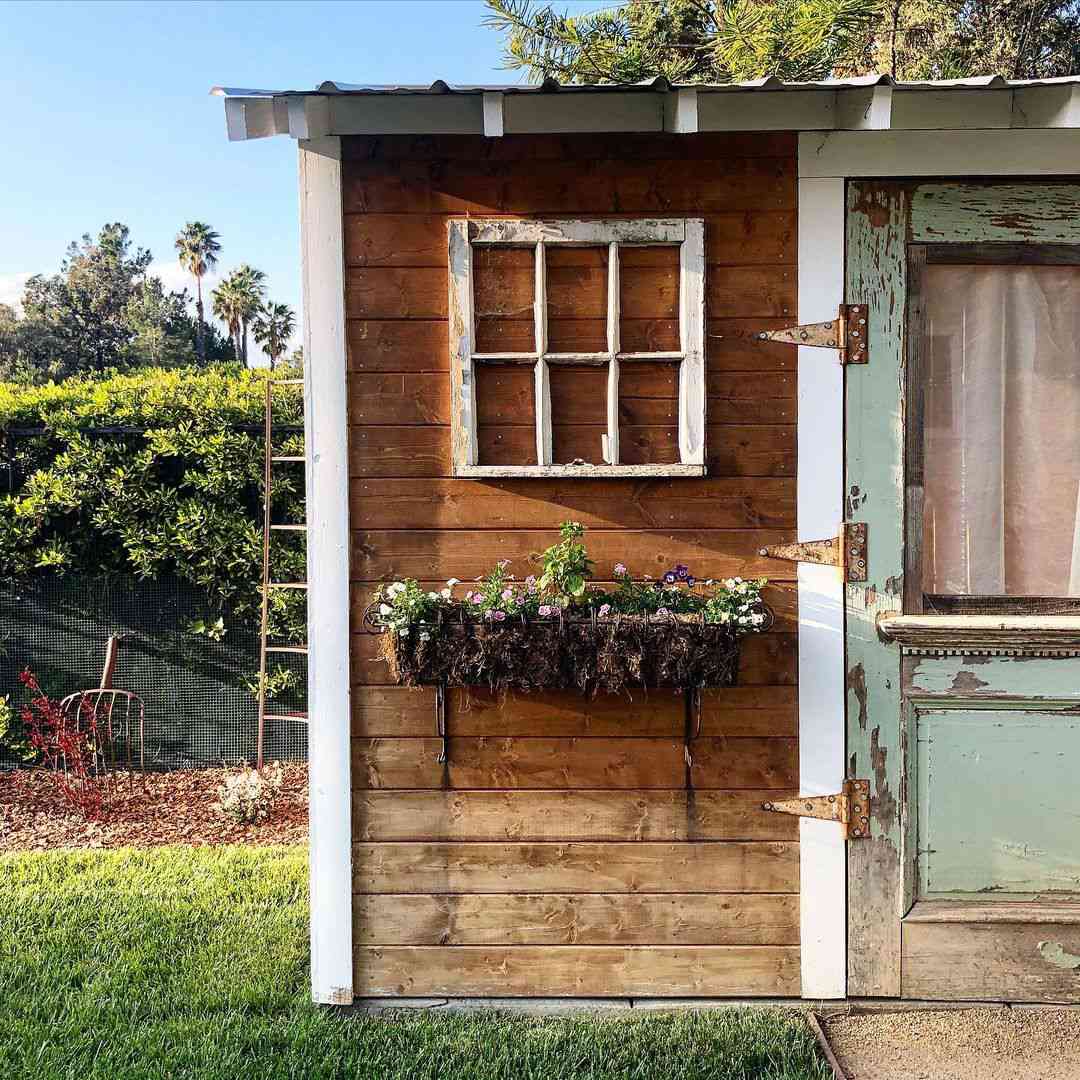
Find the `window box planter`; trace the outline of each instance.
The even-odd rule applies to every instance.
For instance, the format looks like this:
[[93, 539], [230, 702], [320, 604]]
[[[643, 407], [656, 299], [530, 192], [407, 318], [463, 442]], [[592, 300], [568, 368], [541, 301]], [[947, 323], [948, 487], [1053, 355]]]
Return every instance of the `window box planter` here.
[[[461, 611], [413, 628], [406, 633], [383, 633], [382, 655], [394, 680], [401, 685], [481, 686], [496, 690], [534, 691], [574, 689], [588, 696], [643, 687], [669, 687], [687, 690], [732, 686], [737, 682], [741, 635], [728, 625], [705, 622], [700, 615], [617, 615], [573, 614], [531, 619], [516, 617], [498, 621], [476, 619]], [[365, 618], [370, 630], [382, 631], [375, 607]], [[762, 604], [765, 620], [756, 632], [769, 629], [773, 615]]]

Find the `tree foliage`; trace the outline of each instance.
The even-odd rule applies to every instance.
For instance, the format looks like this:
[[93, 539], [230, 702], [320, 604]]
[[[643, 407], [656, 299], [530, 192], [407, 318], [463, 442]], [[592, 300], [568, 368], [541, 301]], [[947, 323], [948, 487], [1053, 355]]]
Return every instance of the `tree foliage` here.
[[[0, 449], [16, 482], [14, 492], [0, 497], [0, 581], [16, 581], [41, 572], [72, 573], [127, 572], [150, 578], [171, 573], [203, 589], [220, 610], [252, 614], [258, 605], [262, 547], [261, 535], [263, 382], [268, 373], [220, 367], [211, 369], [152, 369], [101, 378], [75, 378], [36, 387], [0, 383]], [[274, 479], [273, 502], [276, 521], [303, 521], [302, 477], [281, 469]], [[285, 580], [303, 580], [304, 551], [289, 540], [297, 534], [282, 533], [274, 564]], [[285, 388], [275, 392], [275, 420], [284, 427], [303, 425], [300, 392]], [[303, 454], [303, 434], [285, 431], [275, 436], [275, 450], [285, 454]], [[293, 620], [297, 598], [276, 594], [275, 619]]]
[[484, 23], [503, 35], [505, 66], [525, 71], [534, 82], [549, 78], [576, 83], [635, 82], [661, 75], [673, 82], [723, 83], [771, 76], [794, 81], [886, 71], [900, 79], [921, 80], [997, 73], [1012, 78], [1046, 78], [1080, 71], [1080, 0], [632, 0], [602, 10], [573, 15], [533, 0], [486, 0], [489, 11]]
[[202, 280], [206, 273], [215, 268], [221, 248], [219, 234], [203, 222], [187, 222], [176, 238], [174, 245], [178, 253], [181, 265], [191, 273], [196, 283], [196, 308], [197, 314], [196, 343], [198, 357], [201, 363], [206, 363], [205, 333], [206, 329], [204, 305], [202, 293]]
[[270, 368], [274, 369], [284, 353], [295, 330], [295, 315], [287, 305], [278, 303], [267, 303], [261, 308], [252, 325], [253, 335], [257, 343], [261, 345], [270, 362]]

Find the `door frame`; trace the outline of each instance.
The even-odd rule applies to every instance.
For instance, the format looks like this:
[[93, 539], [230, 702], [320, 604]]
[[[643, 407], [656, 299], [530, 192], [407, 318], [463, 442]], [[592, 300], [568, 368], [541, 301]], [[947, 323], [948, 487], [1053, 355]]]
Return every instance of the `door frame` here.
[[[803, 997], [900, 997], [900, 915], [906, 910], [909, 887], [901, 871], [904, 729], [899, 704], [899, 649], [878, 639], [876, 624], [879, 614], [903, 609], [903, 476], [878, 452], [882, 440], [904, 442], [900, 382], [903, 334], [881, 334], [882, 313], [871, 310], [871, 364], [846, 370], [818, 349], [799, 347], [798, 480], [798, 539], [813, 540], [835, 535], [841, 520], [866, 521], [863, 491], [889, 491], [888, 507], [871, 521], [867, 582], [844, 587], [835, 568], [799, 567], [799, 672], [800, 794], [826, 794], [837, 791], [844, 776], [871, 778], [872, 812], [870, 839], [845, 845], [835, 823], [801, 820], [801, 956]], [[1080, 131], [968, 130], [950, 131], [800, 132], [798, 156], [799, 322], [834, 319], [838, 302], [862, 302], [851, 290], [845, 254], [849, 249], [847, 199], [851, 180], [908, 178], [975, 179], [1080, 175]], [[873, 215], [889, 229], [901, 226], [891, 207], [877, 206]]]

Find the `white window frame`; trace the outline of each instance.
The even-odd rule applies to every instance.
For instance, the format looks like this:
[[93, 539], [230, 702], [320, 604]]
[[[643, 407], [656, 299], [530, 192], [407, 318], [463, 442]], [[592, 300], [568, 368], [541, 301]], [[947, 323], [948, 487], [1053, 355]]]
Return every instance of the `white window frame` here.
[[[704, 476], [705, 472], [705, 266], [704, 219], [574, 220], [456, 219], [448, 222], [449, 312], [452, 409], [452, 456], [454, 477]], [[550, 352], [547, 337], [546, 246], [608, 246], [607, 311], [607, 349], [599, 352]], [[628, 352], [620, 349], [619, 249], [625, 246], [679, 246], [680, 280], [680, 349], [656, 352]], [[527, 352], [477, 353], [473, 293], [472, 250], [476, 246], [530, 248], [534, 249], [534, 349]], [[621, 465], [619, 458], [618, 392], [620, 365], [633, 362], [673, 363], [679, 368], [678, 427], [680, 462], [669, 464]], [[475, 379], [477, 366], [484, 364], [528, 364], [534, 368], [537, 465], [480, 465], [478, 459]], [[607, 432], [603, 440], [604, 463], [552, 464], [551, 365], [593, 365], [607, 368]]]

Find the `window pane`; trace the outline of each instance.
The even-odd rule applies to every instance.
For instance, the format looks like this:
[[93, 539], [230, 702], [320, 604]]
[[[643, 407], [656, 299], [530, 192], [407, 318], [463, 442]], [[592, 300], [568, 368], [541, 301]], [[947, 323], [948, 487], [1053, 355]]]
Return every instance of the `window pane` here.
[[678, 363], [656, 363], [635, 361], [621, 363], [619, 390], [620, 455], [625, 464], [674, 464], [680, 460], [678, 440], [678, 387], [679, 367]]
[[537, 463], [535, 426], [534, 370], [532, 364], [481, 364], [476, 367], [477, 443], [478, 463], [482, 465], [524, 465]]
[[535, 294], [535, 248], [489, 247], [475, 246], [472, 253], [474, 304], [476, 339], [475, 350], [482, 353], [515, 352], [532, 352], [535, 347], [534, 312]]
[[925, 412], [924, 593], [957, 595], [1080, 596], [1080, 266], [931, 266], [925, 270]]
[[566, 464], [578, 460], [593, 464], [604, 464], [603, 441], [607, 431], [607, 391], [608, 366], [574, 366], [550, 365], [549, 380], [552, 417], [552, 461], [557, 464]]
[[678, 351], [680, 347], [679, 313], [679, 246], [650, 246], [646, 247], [624, 247], [620, 249], [620, 273], [621, 347], [624, 352]]
[[573, 247], [551, 245], [546, 247], [548, 328], [548, 352], [605, 352], [607, 348], [607, 295], [608, 247]]

